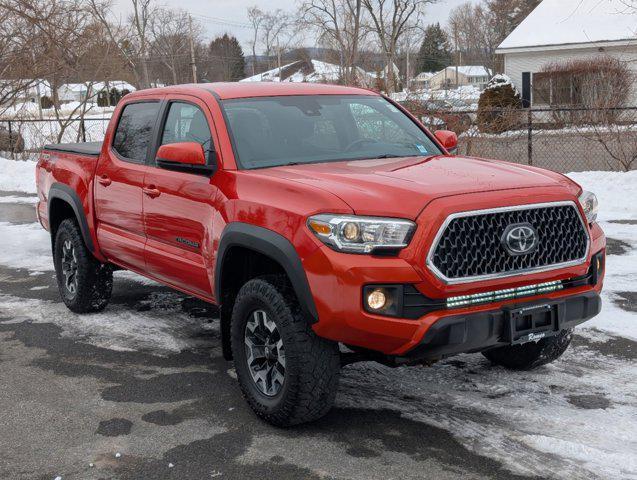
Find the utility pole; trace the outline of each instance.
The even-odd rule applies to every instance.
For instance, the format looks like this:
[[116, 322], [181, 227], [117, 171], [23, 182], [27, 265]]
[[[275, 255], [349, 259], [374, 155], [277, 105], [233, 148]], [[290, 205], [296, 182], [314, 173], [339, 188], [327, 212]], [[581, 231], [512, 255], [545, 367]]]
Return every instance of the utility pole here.
[[194, 41], [193, 36], [192, 21], [192, 17], [193, 16], [189, 15], [189, 31], [190, 51], [191, 63], [193, 79], [193, 83], [197, 83], [197, 69], [195, 59]]
[[408, 46], [406, 54], [406, 91], [409, 92], [410, 90], [410, 82], [411, 78], [410, 73], [410, 52], [409, 43]]
[[277, 54], [278, 70], [278, 74], [279, 82], [283, 81], [282, 80], [282, 75], [281, 66], [282, 68], [281, 61], [281, 52], [278, 35], [277, 38]]
[[456, 33], [454, 41], [455, 45], [455, 77], [456, 89], [458, 89], [459, 85], [459, 72], [458, 74], [459, 67], [459, 57], [460, 53], [459, 52], [457, 35]]

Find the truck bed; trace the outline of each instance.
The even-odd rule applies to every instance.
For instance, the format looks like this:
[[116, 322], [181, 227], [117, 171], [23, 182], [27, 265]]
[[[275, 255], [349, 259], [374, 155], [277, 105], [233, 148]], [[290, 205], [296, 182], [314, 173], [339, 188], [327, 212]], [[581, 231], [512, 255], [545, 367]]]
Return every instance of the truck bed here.
[[43, 150], [56, 151], [81, 155], [98, 156], [101, 150], [102, 142], [89, 142], [71, 143], [49, 144], [44, 146]]

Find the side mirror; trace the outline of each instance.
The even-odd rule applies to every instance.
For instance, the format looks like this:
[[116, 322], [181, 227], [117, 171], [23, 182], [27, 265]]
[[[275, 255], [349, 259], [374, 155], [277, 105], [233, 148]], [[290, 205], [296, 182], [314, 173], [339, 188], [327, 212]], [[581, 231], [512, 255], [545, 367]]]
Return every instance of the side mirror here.
[[179, 142], [160, 146], [156, 155], [156, 163], [158, 167], [171, 170], [197, 174], [212, 175], [216, 169], [216, 152], [210, 151], [211, 165], [207, 165], [204, 149], [198, 142]]
[[446, 130], [437, 130], [434, 134], [437, 139], [449, 153], [453, 154], [457, 154], [458, 144], [458, 139], [456, 133]]

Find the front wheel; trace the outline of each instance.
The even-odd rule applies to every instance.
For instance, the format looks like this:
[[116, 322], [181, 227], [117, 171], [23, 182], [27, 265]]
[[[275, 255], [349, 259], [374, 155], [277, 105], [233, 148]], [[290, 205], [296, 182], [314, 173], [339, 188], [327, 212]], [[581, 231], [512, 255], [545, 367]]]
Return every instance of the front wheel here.
[[570, 344], [572, 337], [572, 329], [565, 330], [554, 336], [542, 339], [536, 342], [531, 342], [519, 345], [504, 346], [485, 351], [483, 355], [493, 363], [508, 368], [516, 370], [529, 370], [552, 362], [561, 356], [567, 349]]
[[285, 277], [269, 276], [248, 281], [240, 290], [233, 308], [231, 326], [232, 351], [238, 380], [244, 396], [255, 413], [268, 422], [277, 426], [289, 426], [315, 420], [325, 415], [333, 405], [337, 389], [340, 369], [340, 355], [337, 343], [323, 339], [315, 335], [301, 311], [297, 301]]
[[110, 300], [113, 283], [113, 274], [111, 265], [101, 263], [93, 256], [84, 243], [81, 232], [76, 222], [72, 219], [65, 219], [60, 223], [55, 236], [53, 251], [54, 261], [59, 291], [63, 301], [70, 310], [77, 313], [84, 313], [100, 311], [104, 309]]

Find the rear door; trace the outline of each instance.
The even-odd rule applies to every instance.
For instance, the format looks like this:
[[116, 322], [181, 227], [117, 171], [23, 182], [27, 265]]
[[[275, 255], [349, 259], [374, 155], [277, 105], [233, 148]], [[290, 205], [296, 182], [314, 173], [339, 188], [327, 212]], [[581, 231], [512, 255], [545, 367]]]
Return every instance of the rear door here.
[[145, 174], [148, 169], [147, 162], [161, 106], [161, 98], [145, 98], [128, 101], [119, 110], [120, 114], [114, 131], [106, 139], [109, 143], [108, 148], [103, 151], [97, 166], [95, 182], [95, 206], [98, 223], [97, 235], [101, 251], [110, 260], [131, 270], [144, 271], [145, 267], [144, 249], [146, 241], [143, 218], [142, 188]]
[[[186, 172], [161, 169], [155, 165], [154, 156], [145, 177], [143, 198], [145, 230], [147, 236], [146, 251], [146, 268], [150, 275], [183, 290], [208, 298], [212, 297], [211, 284], [205, 258], [211, 258], [212, 226], [214, 215], [214, 202], [218, 189], [212, 185], [210, 177]], [[173, 95], [165, 102], [155, 150], [162, 144], [185, 142], [196, 142], [202, 145], [209, 161], [212, 161], [210, 152], [215, 149], [213, 122], [211, 114], [206, 104], [197, 98], [185, 95], [178, 96]]]

